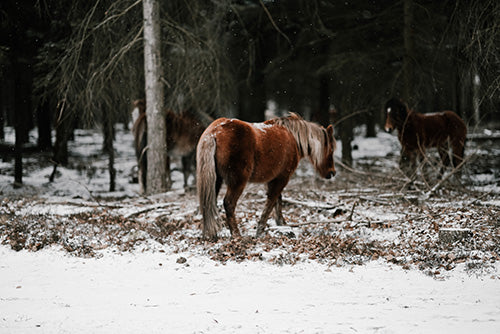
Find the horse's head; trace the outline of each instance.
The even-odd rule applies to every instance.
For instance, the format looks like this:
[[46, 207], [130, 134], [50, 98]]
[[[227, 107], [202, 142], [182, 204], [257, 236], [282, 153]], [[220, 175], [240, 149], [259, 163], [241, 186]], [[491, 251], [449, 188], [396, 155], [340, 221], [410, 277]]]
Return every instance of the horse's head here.
[[336, 147], [336, 143], [333, 132], [333, 126], [329, 125], [324, 131], [326, 132], [325, 144], [323, 148], [323, 158], [321, 162], [316, 166], [317, 170], [321, 176], [327, 179], [334, 177], [336, 173], [334, 161], [334, 157], [333, 155]]
[[384, 128], [386, 132], [391, 132], [395, 129], [401, 128], [401, 127], [406, 119], [407, 115], [407, 106], [401, 101], [395, 98], [391, 98], [385, 105], [384, 109], [386, 116], [386, 120]]
[[139, 110], [139, 113], [144, 113], [146, 109], [146, 103], [144, 99], [138, 99], [133, 101], [134, 106]]

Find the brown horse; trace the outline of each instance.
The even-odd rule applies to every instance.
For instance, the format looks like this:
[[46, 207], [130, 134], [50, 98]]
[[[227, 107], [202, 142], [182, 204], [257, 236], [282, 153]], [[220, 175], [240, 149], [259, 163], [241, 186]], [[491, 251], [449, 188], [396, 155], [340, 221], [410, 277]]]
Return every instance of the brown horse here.
[[[167, 182], [170, 187], [172, 182], [170, 174], [170, 157], [180, 157], [182, 164], [182, 170], [184, 178], [184, 187], [188, 189], [188, 179], [190, 174], [194, 174], [195, 154], [195, 150], [198, 140], [205, 129], [205, 127], [191, 111], [185, 111], [181, 114], [177, 114], [169, 110], [165, 112], [165, 118], [167, 133], [167, 148], [168, 152], [167, 165]], [[147, 189], [146, 179], [147, 169], [147, 161], [146, 157], [147, 141], [147, 133], [146, 104], [144, 99], [134, 101], [134, 105], [138, 109], [139, 114], [133, 126], [132, 132], [133, 132], [136, 155], [139, 167], [139, 182], [144, 193]]]
[[249, 123], [235, 119], [220, 118], [213, 122], [205, 131], [200, 138], [197, 149], [197, 185], [201, 212], [203, 219], [203, 236], [208, 239], [215, 239], [220, 226], [217, 216], [217, 196], [223, 182], [228, 186], [224, 199], [227, 224], [233, 237], [241, 236], [235, 218], [235, 208], [238, 200], [248, 182], [267, 183], [267, 202], [257, 226], [257, 238], [264, 232], [269, 216], [274, 206], [276, 212], [276, 223], [283, 226], [284, 222], [281, 210], [281, 194], [302, 157], [308, 157], [315, 168], [322, 177], [329, 179], [335, 175], [335, 169], [333, 157], [335, 142], [332, 125], [325, 128], [304, 120], [294, 113], [286, 117], [272, 119], [262, 123]]
[[385, 108], [386, 117], [385, 130], [390, 133], [393, 129], [398, 129], [398, 138], [402, 147], [401, 152], [400, 167], [403, 171], [413, 173], [416, 168], [416, 157], [423, 158], [426, 148], [437, 147], [443, 164], [439, 174], [444, 173], [444, 168], [450, 164], [449, 148], [452, 152], [452, 159], [453, 167], [458, 167], [463, 160], [467, 129], [465, 123], [458, 115], [451, 111], [445, 111], [429, 114], [421, 114], [408, 109], [407, 105], [398, 99], [392, 98], [386, 103]]

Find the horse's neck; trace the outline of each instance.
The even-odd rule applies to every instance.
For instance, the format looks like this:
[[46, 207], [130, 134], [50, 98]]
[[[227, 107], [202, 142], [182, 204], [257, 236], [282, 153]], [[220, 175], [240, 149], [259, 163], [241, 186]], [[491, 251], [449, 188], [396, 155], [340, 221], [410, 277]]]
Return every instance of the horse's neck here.
[[144, 113], [140, 113], [133, 123], [132, 131], [136, 139], [139, 134], [140, 136], [139, 132], [145, 131], [147, 125], [146, 120], [146, 114]]

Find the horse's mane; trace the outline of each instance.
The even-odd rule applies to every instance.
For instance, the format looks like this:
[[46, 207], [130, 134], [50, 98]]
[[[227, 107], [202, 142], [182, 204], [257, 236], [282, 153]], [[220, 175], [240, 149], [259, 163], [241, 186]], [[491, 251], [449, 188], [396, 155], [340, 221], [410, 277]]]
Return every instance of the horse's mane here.
[[307, 121], [297, 114], [291, 112], [288, 116], [272, 119], [266, 122], [268, 124], [274, 124], [282, 126], [289, 130], [295, 139], [301, 156], [308, 156], [316, 167], [323, 161], [325, 153], [324, 147], [328, 144], [328, 135], [325, 128], [315, 123]]

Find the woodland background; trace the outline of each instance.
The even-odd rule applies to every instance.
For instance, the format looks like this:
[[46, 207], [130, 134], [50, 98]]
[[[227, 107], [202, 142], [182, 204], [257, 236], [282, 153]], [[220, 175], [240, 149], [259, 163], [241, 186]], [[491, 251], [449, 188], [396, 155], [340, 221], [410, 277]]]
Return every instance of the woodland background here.
[[[358, 332], [500, 332], [500, 125], [500, 1], [442, 1], [198, 0], [74, 0], [1, 0], [0, 5], [0, 298], [0, 331], [27, 333], [41, 330], [52, 333], [220, 332], [283, 333], [321, 331]], [[255, 228], [265, 201], [265, 186], [248, 184], [236, 210], [243, 238], [233, 239], [224, 227], [217, 242], [203, 240], [196, 192], [184, 188], [178, 161], [174, 161], [172, 190], [139, 195], [139, 186], [130, 182], [130, 171], [136, 163], [130, 124], [133, 99], [146, 97], [150, 103], [146, 65], [147, 24], [156, 20], [161, 67], [154, 83], [165, 87], [158, 104], [178, 112], [189, 108], [215, 116], [230, 116], [256, 122], [291, 110], [322, 124], [333, 123], [340, 141], [335, 156], [338, 175], [332, 180], [320, 179], [307, 161], [301, 163], [283, 193], [283, 212], [288, 226], [277, 226], [270, 218], [267, 236], [255, 238]], [[442, 177], [428, 168], [411, 182], [398, 168], [398, 136], [380, 131], [384, 116], [382, 106], [392, 96], [400, 97], [421, 113], [452, 108], [467, 122], [469, 134], [461, 177], [452, 171]], [[144, 6], [156, 5], [154, 20], [145, 15]], [[436, 163], [438, 154], [428, 153], [428, 160]]]
[[[500, 4], [496, 1], [322, 1], [316, 0], [258, 1], [242, 0], [156, 1], [160, 30], [161, 71], [159, 84], [164, 85], [163, 106], [178, 112], [189, 108], [210, 113], [213, 117], [230, 116], [250, 121], [262, 121], [270, 105], [278, 112], [293, 111], [322, 124], [335, 123], [337, 134], [342, 140], [342, 161], [348, 165], [352, 163], [353, 127], [366, 123], [366, 136], [375, 136], [376, 125], [383, 122], [382, 104], [390, 97], [399, 96], [418, 111], [425, 112], [447, 109], [454, 110], [468, 122], [470, 133], [476, 125], [498, 122], [500, 105]], [[114, 124], [128, 124], [133, 99], [146, 97], [144, 78], [144, 22], [142, 0], [65, 1], [57, 0], [34, 1], [2, 1], [0, 5], [0, 148], [3, 159], [15, 156], [15, 185], [22, 185], [22, 155], [34, 151], [53, 151], [53, 163], [63, 166], [68, 163], [68, 142], [76, 128], [100, 127], [104, 135], [103, 151], [109, 156], [110, 190], [114, 190]], [[5, 126], [14, 126], [16, 134], [15, 146], [4, 142]], [[28, 132], [34, 128], [38, 129], [37, 143], [29, 143]]]

